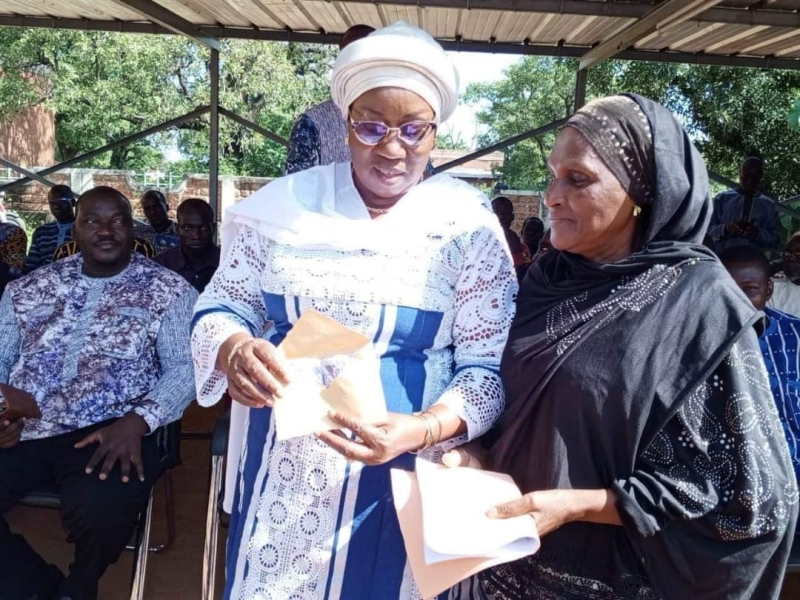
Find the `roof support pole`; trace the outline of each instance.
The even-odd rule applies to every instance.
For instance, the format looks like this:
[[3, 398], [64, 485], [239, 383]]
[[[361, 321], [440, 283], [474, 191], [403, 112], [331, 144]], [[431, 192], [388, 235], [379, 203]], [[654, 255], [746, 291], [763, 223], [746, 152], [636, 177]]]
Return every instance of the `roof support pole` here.
[[212, 49], [210, 59], [210, 132], [209, 165], [209, 201], [214, 209], [218, 219], [220, 219], [220, 200], [218, 191], [219, 175], [219, 77], [220, 62], [218, 50]]
[[586, 91], [588, 75], [588, 69], [578, 69], [576, 76], [575, 99], [575, 104], [574, 108], [576, 113], [585, 103], [586, 101]]
[[288, 146], [289, 141], [271, 131], [256, 124], [249, 120], [244, 118], [229, 110], [223, 107], [219, 107], [219, 114], [232, 120], [246, 128], [256, 132], [269, 139], [283, 146]]
[[0, 157], [0, 164], [17, 172], [48, 187], [52, 187], [56, 184], [35, 172], [28, 170]]

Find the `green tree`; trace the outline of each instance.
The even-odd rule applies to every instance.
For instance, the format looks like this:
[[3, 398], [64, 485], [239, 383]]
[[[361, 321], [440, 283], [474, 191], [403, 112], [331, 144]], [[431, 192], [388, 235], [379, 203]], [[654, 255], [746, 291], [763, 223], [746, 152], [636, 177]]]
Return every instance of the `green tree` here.
[[[591, 69], [588, 74], [587, 99], [623, 92], [639, 93], [662, 103], [679, 116], [702, 153], [709, 169], [735, 179], [741, 161], [750, 154], [765, 158], [767, 189], [777, 198], [797, 194], [800, 189], [800, 135], [788, 126], [786, 110], [800, 94], [800, 73], [793, 71], [767, 70], [621, 61], [608, 61]], [[493, 143], [569, 115], [573, 110], [576, 60], [526, 57], [508, 69], [503, 80], [490, 84], [471, 85], [464, 98], [479, 107], [478, 119], [487, 132], [479, 140], [479, 145]], [[542, 189], [547, 179], [545, 162], [555, 136], [551, 133], [508, 148], [502, 174], [507, 184], [516, 188]]]
[[[465, 95], [465, 100], [478, 106], [477, 119], [486, 131], [478, 140], [479, 146], [488, 145], [569, 116], [574, 110], [574, 96], [577, 61], [572, 59], [525, 57], [506, 70], [504, 79], [495, 83], [470, 85]], [[666, 101], [669, 86], [677, 71], [673, 65], [649, 65], [609, 61], [589, 70], [587, 86], [587, 98], [600, 97], [620, 91], [630, 91], [653, 97], [662, 102]], [[506, 150], [502, 176], [510, 187], [518, 189], [544, 189], [548, 176], [546, 161], [557, 132], [547, 134], [521, 142]]]
[[777, 199], [797, 194], [800, 189], [800, 134], [790, 128], [786, 118], [786, 109], [800, 93], [800, 73], [793, 71], [720, 67], [693, 67], [684, 69], [674, 82], [674, 102], [668, 106], [682, 116], [687, 127], [694, 136], [698, 147], [705, 158], [708, 168], [735, 180], [742, 160], [751, 154], [765, 159], [765, 182], [768, 192]]
[[[0, 119], [6, 119], [32, 105], [45, 102], [55, 113], [57, 159], [67, 159], [177, 116], [209, 102], [209, 53], [181, 36], [159, 36], [5, 28], [0, 30]], [[328, 47], [247, 41], [224, 41], [221, 53], [220, 101], [223, 106], [286, 137], [297, 114], [327, 95], [327, 76], [336, 52]], [[140, 170], [176, 167], [165, 163], [164, 150], [176, 146], [186, 158], [177, 166], [187, 171], [205, 171], [208, 167], [208, 118], [200, 118], [99, 157], [84, 166]], [[220, 122], [221, 172], [273, 176], [282, 172], [285, 149], [223, 117]]]
[[436, 139], [436, 147], [445, 150], [461, 150], [465, 151], [469, 150], [469, 146], [463, 139], [460, 133], [456, 133], [452, 129], [444, 132], [441, 131], [437, 132]]

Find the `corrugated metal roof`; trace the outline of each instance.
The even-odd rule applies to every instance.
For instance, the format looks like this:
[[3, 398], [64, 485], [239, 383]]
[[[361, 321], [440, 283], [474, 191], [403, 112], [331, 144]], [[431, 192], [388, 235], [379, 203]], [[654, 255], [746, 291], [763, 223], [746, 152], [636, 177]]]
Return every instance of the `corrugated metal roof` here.
[[[422, 27], [439, 39], [462, 44], [462, 49], [481, 49], [524, 52], [536, 46], [536, 53], [545, 53], [550, 46], [554, 52], [573, 56], [607, 40], [630, 25], [658, 4], [653, 3], [585, 0], [396, 0], [387, 3], [368, 0], [31, 0], [0, 0], [0, 24], [28, 26], [35, 25], [59, 27], [140, 31], [163, 31], [159, 25], [146, 30], [150, 20], [144, 16], [140, 7], [155, 4], [212, 35], [269, 39], [268, 34], [340, 34], [356, 22], [378, 27], [401, 19]], [[677, 24], [659, 28], [635, 41], [631, 51], [674, 52], [718, 56], [800, 59], [800, 0], [727, 0]]]

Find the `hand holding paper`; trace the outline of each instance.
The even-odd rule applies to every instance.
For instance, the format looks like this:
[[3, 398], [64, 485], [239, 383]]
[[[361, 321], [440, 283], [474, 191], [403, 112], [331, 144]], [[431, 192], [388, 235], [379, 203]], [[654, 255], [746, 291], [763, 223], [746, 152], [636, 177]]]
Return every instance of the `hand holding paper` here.
[[488, 518], [485, 513], [495, 505], [523, 495], [509, 476], [470, 468], [448, 468], [418, 459], [416, 474], [394, 468], [391, 475], [394, 500], [410, 563], [417, 585], [425, 598], [431, 598], [469, 577], [492, 566], [512, 561], [534, 553], [539, 549], [539, 539], [533, 519], [528, 516], [502, 520]]
[[276, 436], [280, 440], [341, 428], [327, 414], [333, 410], [368, 423], [383, 423], [388, 416], [380, 377], [380, 362], [373, 352], [368, 338], [314, 311], [307, 311], [302, 314], [279, 347], [287, 360], [290, 373], [290, 384], [284, 388], [282, 397], [275, 400]]

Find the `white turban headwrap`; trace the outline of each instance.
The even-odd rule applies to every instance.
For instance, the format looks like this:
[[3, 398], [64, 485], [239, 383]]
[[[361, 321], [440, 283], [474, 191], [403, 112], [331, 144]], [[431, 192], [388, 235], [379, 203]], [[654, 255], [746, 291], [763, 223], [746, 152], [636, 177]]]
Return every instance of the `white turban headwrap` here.
[[341, 111], [344, 118], [348, 118], [350, 107], [357, 98], [371, 90], [384, 87], [395, 87], [414, 92], [425, 100], [434, 110], [436, 123], [446, 121], [456, 109], [458, 97], [459, 79], [456, 68], [442, 47], [428, 34], [420, 29], [403, 22], [398, 22], [390, 26], [377, 30], [368, 36], [350, 44], [340, 53], [333, 70], [331, 84], [332, 98]]

